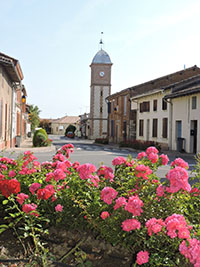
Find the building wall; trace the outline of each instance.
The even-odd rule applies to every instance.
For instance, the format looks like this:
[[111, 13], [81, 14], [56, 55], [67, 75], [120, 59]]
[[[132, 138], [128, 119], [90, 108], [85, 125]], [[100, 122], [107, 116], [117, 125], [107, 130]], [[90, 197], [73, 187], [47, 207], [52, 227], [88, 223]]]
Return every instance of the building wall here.
[[66, 130], [69, 125], [72, 125], [76, 127], [76, 130], [79, 130], [79, 125], [71, 123], [70, 124], [68, 123], [58, 123], [52, 122], [51, 126], [52, 132], [52, 134], [57, 135], [65, 135], [65, 132]]
[[[162, 104], [162, 100], [166, 93], [164, 94], [160, 92], [161, 93], [156, 93], [148, 96], [144, 96], [138, 99], [135, 99], [134, 102], [132, 100], [132, 110], [137, 109], [137, 131], [136, 138], [137, 140], [146, 141], [152, 141], [160, 143], [164, 148], [168, 148], [169, 146], [170, 129], [169, 125], [170, 117], [170, 111], [171, 107], [169, 103], [166, 103], [168, 109], [164, 110], [163, 111]], [[140, 112], [140, 105], [144, 102], [149, 102], [150, 104], [149, 111]], [[167, 137], [163, 137], [163, 121], [164, 117], [168, 119], [167, 128]], [[157, 137], [153, 136], [153, 119], [157, 119]], [[141, 137], [140, 132], [140, 120], [143, 120], [143, 134]], [[154, 100], [157, 100], [157, 109], [155, 112], [154, 109]]]
[[130, 96], [128, 92], [126, 92], [126, 93], [114, 95], [113, 96], [109, 98], [110, 105], [109, 122], [109, 142], [119, 143], [119, 142], [132, 139], [131, 138], [130, 129]]
[[[190, 153], [194, 153], [193, 147], [194, 143], [194, 135], [192, 135], [191, 130], [193, 130], [193, 125], [194, 121], [197, 121], [197, 144], [196, 148], [198, 153], [200, 152], [200, 94], [193, 94], [195, 95], [191, 95], [172, 99], [173, 115], [172, 139], [172, 148], [173, 150], [177, 150], [178, 124], [180, 121], [182, 126], [181, 132], [181, 136], [178, 136], [184, 138], [183, 143], [183, 147], [186, 152]], [[196, 96], [196, 108], [192, 110], [192, 97], [193, 97]]]
[[11, 143], [11, 120], [12, 100], [12, 87], [8, 77], [2, 67], [0, 65], [0, 149], [4, 149], [6, 147], [10, 147]]
[[107, 108], [107, 104], [105, 100], [106, 97], [109, 96], [110, 92], [110, 86], [109, 86], [96, 85], [91, 87], [91, 133], [90, 138], [93, 139], [99, 138], [103, 138], [107, 137], [107, 115], [108, 117]]

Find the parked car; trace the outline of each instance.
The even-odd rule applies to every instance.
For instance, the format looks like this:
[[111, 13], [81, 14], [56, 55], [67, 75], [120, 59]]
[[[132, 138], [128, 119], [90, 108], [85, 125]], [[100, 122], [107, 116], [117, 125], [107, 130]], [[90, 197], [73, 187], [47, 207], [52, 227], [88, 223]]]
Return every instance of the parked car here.
[[74, 138], [75, 136], [75, 134], [74, 133], [70, 131], [71, 132], [67, 132], [66, 135], [68, 138]]

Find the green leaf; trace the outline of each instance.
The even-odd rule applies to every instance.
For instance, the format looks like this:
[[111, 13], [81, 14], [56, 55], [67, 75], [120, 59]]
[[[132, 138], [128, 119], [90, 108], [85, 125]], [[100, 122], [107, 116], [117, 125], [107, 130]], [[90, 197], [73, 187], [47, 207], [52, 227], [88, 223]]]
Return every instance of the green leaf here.
[[3, 228], [1, 229], [0, 230], [0, 234], [6, 230], [7, 229]]
[[2, 224], [4, 225], [0, 225], [0, 228], [4, 228], [7, 229], [8, 227], [9, 226]]
[[8, 202], [8, 200], [5, 200], [1, 203], [4, 205], [6, 205]]

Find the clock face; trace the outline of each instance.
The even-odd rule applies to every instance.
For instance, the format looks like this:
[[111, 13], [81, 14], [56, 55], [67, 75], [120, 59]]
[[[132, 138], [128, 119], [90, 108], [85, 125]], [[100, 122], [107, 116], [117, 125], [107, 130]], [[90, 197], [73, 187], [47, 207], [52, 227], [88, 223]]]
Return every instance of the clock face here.
[[104, 76], [104, 72], [102, 71], [99, 72], [100, 77], [103, 77]]

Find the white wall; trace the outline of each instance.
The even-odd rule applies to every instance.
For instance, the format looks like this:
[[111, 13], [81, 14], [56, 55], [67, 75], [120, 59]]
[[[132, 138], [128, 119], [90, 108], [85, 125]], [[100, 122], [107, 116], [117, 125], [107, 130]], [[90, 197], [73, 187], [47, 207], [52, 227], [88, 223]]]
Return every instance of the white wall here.
[[[172, 102], [173, 104], [173, 118], [172, 145], [172, 149], [175, 150], [177, 149], [177, 140], [176, 135], [177, 137], [176, 128], [176, 121], [182, 121], [182, 135], [181, 137], [185, 139], [185, 151], [189, 153], [193, 153], [193, 147], [192, 138], [190, 134], [191, 126], [191, 121], [196, 120], [197, 120], [197, 152], [200, 152], [200, 94], [185, 96], [184, 97], [174, 98]], [[192, 109], [192, 99], [193, 95], [197, 97], [197, 107], [196, 109]]]
[[[147, 136], [147, 121], [149, 118], [149, 141], [153, 141], [161, 143], [168, 145], [170, 132], [169, 129], [169, 120], [170, 108], [171, 108], [169, 103], [167, 103], [167, 110], [162, 110], [162, 98], [166, 95], [161, 92], [150, 95], [141, 97], [142, 98], [135, 99], [132, 101], [131, 108], [134, 109], [136, 108], [136, 103], [137, 105], [137, 137], [136, 135], [137, 140], [141, 140], [145, 141], [148, 139]], [[163, 118], [168, 118], [168, 133], [167, 138], [163, 138], [162, 135], [162, 128]], [[145, 101], [150, 101], [150, 112], [140, 112], [140, 103], [141, 103]], [[158, 119], [158, 125], [157, 138], [153, 137], [152, 136], [153, 123], [153, 119]], [[144, 132], [143, 130], [144, 135], [143, 136], [139, 136], [139, 120], [144, 120]], [[153, 111], [153, 100], [157, 98], [157, 111]]]

